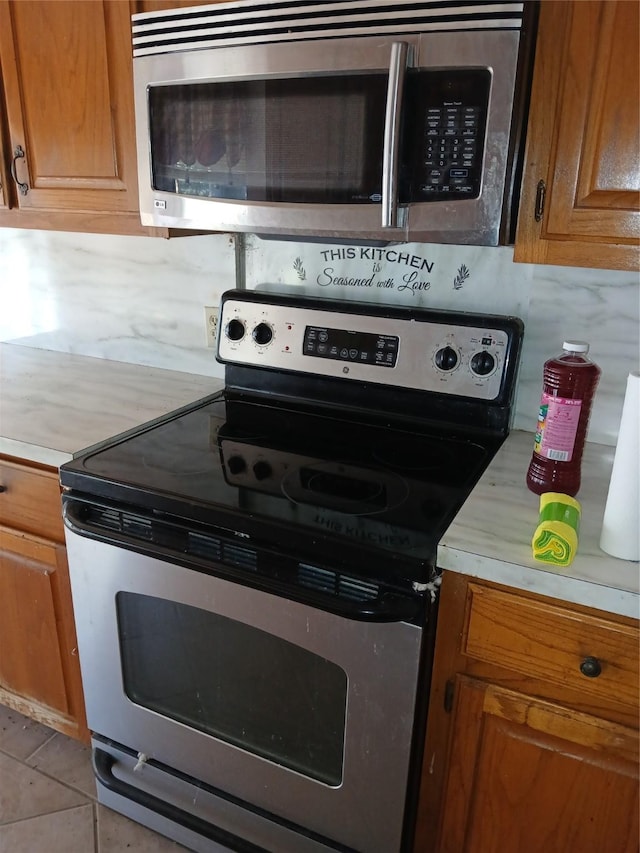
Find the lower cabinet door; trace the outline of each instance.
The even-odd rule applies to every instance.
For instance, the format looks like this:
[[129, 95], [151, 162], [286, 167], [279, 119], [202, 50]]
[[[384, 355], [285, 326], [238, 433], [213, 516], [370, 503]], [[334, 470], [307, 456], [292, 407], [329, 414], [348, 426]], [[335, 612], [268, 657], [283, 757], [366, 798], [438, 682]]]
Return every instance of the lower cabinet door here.
[[71, 736], [87, 740], [83, 700], [65, 548], [61, 545], [0, 527], [0, 702]]
[[583, 853], [638, 853], [638, 731], [617, 724], [466, 676], [458, 676], [455, 683], [454, 714], [451, 751], [438, 849], [450, 853], [567, 853], [574, 850]]

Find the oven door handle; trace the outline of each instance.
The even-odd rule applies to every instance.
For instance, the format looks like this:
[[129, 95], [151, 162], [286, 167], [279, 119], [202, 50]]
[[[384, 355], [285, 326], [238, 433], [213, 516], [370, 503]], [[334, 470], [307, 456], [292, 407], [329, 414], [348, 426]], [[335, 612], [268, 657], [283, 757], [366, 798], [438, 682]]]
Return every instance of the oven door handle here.
[[221, 844], [238, 853], [264, 853], [263, 849], [174, 805], [135, 787], [114, 775], [113, 768], [117, 758], [96, 746], [93, 750], [93, 765], [96, 778], [106, 789], [135, 803], [203, 837]]

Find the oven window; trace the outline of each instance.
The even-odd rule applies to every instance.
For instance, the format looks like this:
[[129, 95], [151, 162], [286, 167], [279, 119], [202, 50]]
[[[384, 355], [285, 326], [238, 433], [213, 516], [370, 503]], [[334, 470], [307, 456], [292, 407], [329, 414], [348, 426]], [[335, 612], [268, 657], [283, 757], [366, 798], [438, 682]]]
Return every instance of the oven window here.
[[148, 89], [153, 188], [182, 195], [267, 202], [350, 203], [380, 203], [387, 76], [383, 74], [294, 78], [156, 86]]
[[147, 595], [119, 592], [116, 597], [124, 689], [131, 701], [329, 785], [339, 785], [342, 779], [347, 683], [346, 673], [336, 664], [261, 630], [202, 609]]

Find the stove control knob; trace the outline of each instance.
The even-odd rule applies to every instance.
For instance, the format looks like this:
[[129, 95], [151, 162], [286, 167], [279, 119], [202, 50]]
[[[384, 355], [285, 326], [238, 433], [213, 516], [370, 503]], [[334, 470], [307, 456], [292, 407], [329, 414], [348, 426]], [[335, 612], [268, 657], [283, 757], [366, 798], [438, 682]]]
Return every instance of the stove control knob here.
[[271, 326], [266, 323], [261, 322], [253, 329], [252, 336], [255, 342], [260, 345], [266, 345], [271, 342], [273, 335], [273, 330]]
[[268, 462], [263, 460], [260, 460], [253, 464], [253, 472], [256, 478], [259, 482], [268, 478], [273, 474], [271, 466]]
[[480, 376], [485, 376], [491, 373], [495, 367], [495, 359], [488, 351], [482, 351], [474, 354], [471, 359], [470, 366], [473, 373]]
[[447, 371], [453, 370], [458, 365], [458, 352], [450, 346], [445, 346], [437, 351], [435, 354], [435, 364], [440, 370]]
[[233, 341], [239, 341], [245, 336], [245, 327], [243, 322], [237, 319], [231, 319], [226, 327], [226, 336]]
[[246, 463], [243, 457], [238, 455], [234, 455], [229, 458], [227, 462], [227, 466], [229, 471], [232, 475], [238, 475], [242, 473], [246, 470]]

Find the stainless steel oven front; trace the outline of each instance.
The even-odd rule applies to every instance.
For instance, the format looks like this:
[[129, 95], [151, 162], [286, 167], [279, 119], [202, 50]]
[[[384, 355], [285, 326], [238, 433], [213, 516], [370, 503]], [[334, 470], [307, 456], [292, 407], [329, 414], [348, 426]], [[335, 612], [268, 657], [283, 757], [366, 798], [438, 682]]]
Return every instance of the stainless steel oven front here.
[[[160, 546], [160, 556], [133, 550], [85, 534], [72, 500], [66, 504], [67, 540], [88, 721], [92, 732], [100, 801], [167, 834], [195, 850], [267, 850], [282, 853], [340, 850], [385, 853], [400, 850], [420, 667], [423, 627], [408, 621], [367, 621], [342, 616], [168, 561]], [[242, 538], [223, 545], [237, 550], [242, 560]]]

